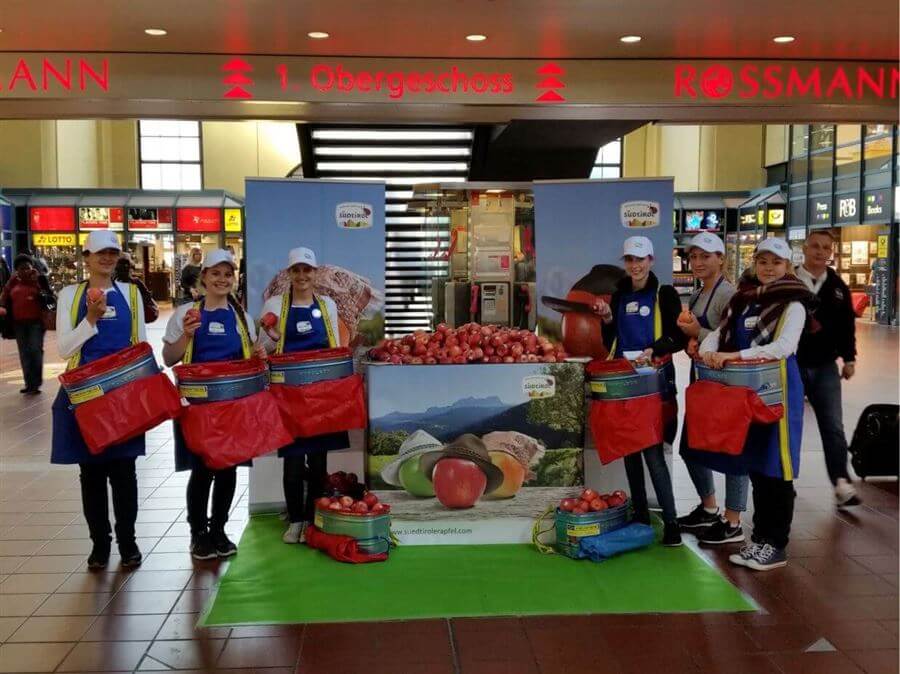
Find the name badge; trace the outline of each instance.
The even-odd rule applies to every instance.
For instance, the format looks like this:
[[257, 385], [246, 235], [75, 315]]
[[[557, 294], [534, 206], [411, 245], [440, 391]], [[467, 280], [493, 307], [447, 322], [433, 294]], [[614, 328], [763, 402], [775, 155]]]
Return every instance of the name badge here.
[[225, 327], [223, 323], [217, 322], [210, 322], [208, 325], [208, 334], [213, 335], [225, 335]]
[[307, 321], [298, 321], [296, 325], [296, 330], [298, 334], [304, 334], [312, 331], [312, 327], [311, 322]]
[[311, 312], [312, 317], [317, 319], [322, 317], [322, 313], [318, 308], [314, 308]]
[[116, 319], [117, 315], [116, 307], [113, 305], [107, 305], [106, 309], [101, 319], [103, 320]]
[[759, 320], [759, 316], [752, 316], [745, 318], [744, 323], [745, 328], [749, 330], [755, 329], [757, 327]]
[[639, 313], [642, 317], [646, 317], [650, 315], [651, 311], [649, 306], [644, 305], [640, 307]]
[[639, 304], [637, 301], [633, 301], [627, 303], [625, 308], [626, 314], [633, 314], [638, 313], [639, 308]]

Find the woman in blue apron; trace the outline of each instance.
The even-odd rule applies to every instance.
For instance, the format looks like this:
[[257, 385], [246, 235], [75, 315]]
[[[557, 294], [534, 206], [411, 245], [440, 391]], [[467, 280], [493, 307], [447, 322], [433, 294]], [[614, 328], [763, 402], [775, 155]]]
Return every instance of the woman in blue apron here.
[[[725, 514], [719, 514], [712, 469], [687, 446], [687, 430], [683, 425], [681, 435], [681, 453], [701, 501], [689, 514], [678, 519], [681, 529], [693, 533], [701, 543], [710, 544], [736, 543], [745, 540], [740, 519], [746, 508], [749, 480], [746, 475], [726, 474]], [[689, 301], [690, 321], [679, 320], [679, 326], [689, 339], [702, 342], [719, 324], [735, 291], [734, 287], [722, 274], [725, 255], [724, 242], [713, 233], [701, 233], [694, 237], [688, 245], [690, 267], [694, 277], [701, 282], [702, 287], [693, 293]], [[690, 372], [690, 382], [696, 378], [693, 365]]]
[[[672, 286], [660, 284], [651, 270], [653, 262], [653, 245], [647, 237], [633, 236], [625, 240], [623, 258], [626, 276], [620, 281], [609, 305], [601, 301], [596, 308], [603, 322], [603, 336], [605, 344], [611, 344], [611, 356], [644, 363], [653, 358], [670, 355], [685, 348], [686, 336], [677, 326], [677, 319], [682, 307], [677, 292]], [[674, 547], [682, 544], [677, 519], [670, 473], [665, 462], [664, 445], [660, 444], [627, 456], [624, 459], [636, 519], [649, 523], [649, 514], [643, 468], [645, 460], [660, 505], [663, 511], [664, 528], [663, 545]], [[664, 394], [669, 404], [675, 405], [675, 369], [670, 363], [666, 370], [667, 390]], [[665, 444], [671, 444], [674, 440], [677, 428], [677, 414], [667, 422], [664, 430]]]
[[[57, 344], [60, 356], [68, 361], [68, 369], [83, 365], [146, 340], [141, 301], [135, 285], [111, 280], [122, 249], [118, 237], [110, 231], [94, 231], [89, 234], [84, 245], [84, 265], [89, 279], [82, 283], [64, 287], [59, 294], [57, 308]], [[107, 481], [112, 491], [116, 539], [123, 567], [135, 567], [141, 564], [142, 556], [135, 539], [135, 526], [138, 504], [135, 458], [145, 454], [145, 439], [143, 435], [109, 448], [99, 455], [92, 455], [85, 444], [65, 392], [61, 387], [52, 405], [53, 430], [51, 462], [57, 464], [79, 464], [83, 509], [93, 545], [88, 561], [88, 568], [99, 569], [108, 565], [111, 547]], [[95, 288], [103, 293], [98, 299], [88, 300]]]
[[[338, 314], [336, 305], [331, 298], [314, 294], [315, 277], [317, 266], [314, 251], [300, 246], [289, 252], [290, 290], [285, 294], [268, 298], [262, 310], [262, 316], [272, 313], [279, 317], [278, 329], [263, 331], [261, 341], [270, 352], [283, 353], [321, 349], [339, 346]], [[284, 543], [297, 543], [305, 540], [305, 527], [314, 518], [314, 501], [324, 493], [324, 483], [327, 476], [327, 451], [349, 448], [349, 435], [345, 431], [298, 439], [277, 452], [283, 459], [283, 486], [287, 509], [289, 525], [283, 536]], [[304, 499], [304, 480], [306, 484]]]
[[[265, 355], [260, 347], [254, 347], [255, 331], [245, 312], [236, 302], [231, 294], [235, 286], [235, 264], [230, 252], [223, 250], [213, 250], [203, 260], [200, 282], [205, 289], [205, 297], [198, 302], [180, 305], [169, 320], [164, 337], [163, 355], [166, 365], [173, 365], [180, 361], [186, 364], [251, 358], [255, 348], [258, 355]], [[238, 549], [224, 532], [236, 487], [236, 466], [219, 470], [210, 470], [186, 445], [178, 423], [174, 424], [176, 471], [192, 470], [187, 487], [187, 517], [191, 532], [190, 552], [198, 560], [231, 557]], [[212, 493], [212, 516], [207, 514], [211, 489]], [[199, 311], [199, 320], [191, 310]]]
[[732, 563], [762, 571], [785, 566], [795, 495], [793, 480], [798, 476], [803, 415], [803, 389], [796, 357], [796, 350], [807, 319], [807, 307], [814, 307], [815, 299], [807, 287], [790, 273], [791, 249], [781, 238], [768, 238], [757, 246], [754, 259], [755, 276], [742, 280], [718, 329], [708, 335], [700, 347], [700, 353], [707, 366], [721, 369], [728, 361], [767, 358], [781, 361], [784, 416], [777, 424], [752, 424], [743, 451], [739, 456], [719, 455], [723, 472], [748, 474], [753, 487], [754, 529], [751, 544], [729, 558]]

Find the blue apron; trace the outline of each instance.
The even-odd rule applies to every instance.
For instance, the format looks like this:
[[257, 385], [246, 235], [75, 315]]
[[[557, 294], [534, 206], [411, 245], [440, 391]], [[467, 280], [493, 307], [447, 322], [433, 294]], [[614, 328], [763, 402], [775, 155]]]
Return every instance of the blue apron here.
[[[51, 464], [99, 463], [117, 459], [132, 458], [145, 454], [145, 436], [141, 435], [123, 443], [109, 447], [100, 455], [92, 455], [85, 444], [66, 393], [61, 387], [52, 405], [52, 437]], [[82, 345], [79, 365], [86, 364], [131, 346], [132, 318], [128, 302], [115, 282], [106, 296], [108, 309], [107, 316], [99, 319], [96, 324], [98, 333]], [[83, 320], [87, 312], [87, 292], [83, 292], [80, 298], [77, 313], [76, 326]]]
[[[211, 310], [204, 309], [201, 302], [201, 325], [194, 334], [191, 363], [198, 363], [229, 360], [238, 360], [243, 358], [242, 342], [237, 327], [237, 317], [235, 311], [230, 307]], [[185, 443], [179, 424], [174, 422], [175, 456], [175, 471], [191, 470], [205, 467], [201, 459], [191, 452]], [[240, 465], [251, 465], [248, 462]]]
[[[285, 335], [283, 352], [288, 353], [329, 348], [328, 332], [318, 298], [316, 298], [312, 306], [304, 307], [291, 306], [288, 311], [285, 329]], [[311, 452], [330, 451], [349, 447], [349, 434], [345, 432], [337, 432], [306, 438], [300, 438], [278, 450], [278, 457], [301, 456]]]
[[[781, 421], [771, 424], [751, 424], [742, 455], [734, 456], [686, 449], [682, 452], [685, 457], [718, 472], [741, 475], [755, 472], [789, 481], [797, 478], [799, 474], [800, 452], [802, 436], [804, 393], [796, 356], [793, 354], [781, 361], [782, 383], [784, 391], [784, 415]], [[754, 326], [762, 307], [752, 304], [736, 320], [735, 341], [738, 350], [750, 349], [755, 333]]]

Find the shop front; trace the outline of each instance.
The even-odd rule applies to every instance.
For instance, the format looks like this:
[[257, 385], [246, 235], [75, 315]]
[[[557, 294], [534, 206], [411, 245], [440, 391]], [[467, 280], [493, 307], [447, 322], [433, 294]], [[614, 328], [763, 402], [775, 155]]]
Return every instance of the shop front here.
[[[692, 237], [703, 232], [714, 233], [727, 242], [734, 239], [737, 235], [739, 218], [738, 207], [746, 201], [749, 196], [748, 192], [720, 192], [718, 193], [679, 193], [675, 195], [673, 226], [674, 243], [673, 250], [673, 284], [683, 298], [688, 298], [695, 288], [695, 282], [691, 273], [688, 255], [688, 246]], [[730, 250], [726, 248], [725, 274], [731, 279], [735, 263], [733, 243]]]
[[28, 243], [31, 252], [38, 261], [39, 266], [44, 265], [52, 290], [57, 291], [66, 285], [78, 282], [81, 278], [82, 270], [82, 261], [78, 244], [77, 217], [76, 209], [69, 198], [50, 195], [43, 195], [28, 201], [27, 213], [29, 234]]
[[6, 263], [8, 269], [12, 269], [13, 253], [14, 248], [13, 217], [13, 207], [11, 203], [0, 197], [0, 255]]
[[159, 302], [171, 301], [174, 296], [174, 252], [173, 207], [175, 196], [171, 194], [153, 194], [143, 193], [129, 198], [127, 206], [128, 248], [131, 253], [135, 271], [144, 281], [154, 298]]

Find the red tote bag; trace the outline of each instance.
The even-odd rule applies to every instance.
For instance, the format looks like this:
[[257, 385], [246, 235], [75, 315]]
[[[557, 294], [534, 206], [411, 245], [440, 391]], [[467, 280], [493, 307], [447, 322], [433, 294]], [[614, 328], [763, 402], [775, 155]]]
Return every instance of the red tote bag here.
[[771, 424], [779, 420], [784, 413], [782, 404], [768, 406], [751, 388], [740, 386], [731, 386], [707, 380], [693, 382], [686, 390], [686, 405], [685, 420], [688, 436], [688, 447], [697, 450], [736, 456], [742, 454], [751, 423]]

